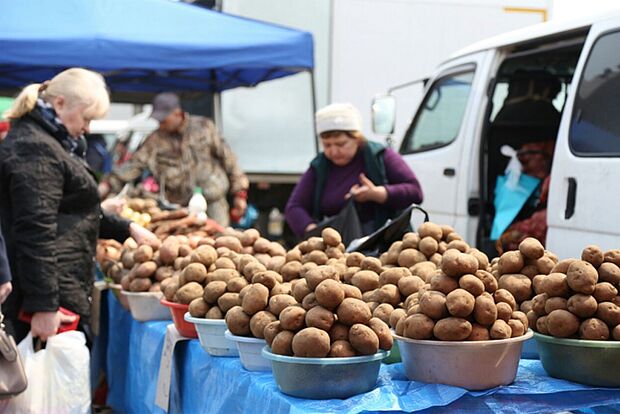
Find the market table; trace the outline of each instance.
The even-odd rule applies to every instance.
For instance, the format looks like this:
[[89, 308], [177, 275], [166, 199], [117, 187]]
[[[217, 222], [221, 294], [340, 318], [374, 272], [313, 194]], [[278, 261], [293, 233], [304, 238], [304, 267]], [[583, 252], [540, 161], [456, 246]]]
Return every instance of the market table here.
[[[451, 410], [463, 410], [479, 412], [553, 412], [586, 409], [590, 412], [620, 413], [620, 389], [609, 389], [590, 387], [549, 377], [538, 360], [521, 360], [516, 380], [512, 385], [479, 392], [470, 392], [462, 388], [408, 381], [405, 376], [402, 364], [382, 364], [377, 387], [370, 392], [343, 400], [308, 400], [291, 397], [280, 393], [270, 373], [249, 372], [243, 369], [238, 358], [212, 357], [201, 348], [197, 339], [179, 342], [176, 348], [171, 385], [169, 413], [240, 412], [298, 413], [313, 412], [428, 412]], [[108, 404], [117, 412], [130, 413], [164, 413], [162, 409], [154, 405], [160, 359], [167, 325], [172, 321], [137, 322], [122, 307], [110, 291], [108, 302], [109, 331], [107, 359], [107, 371], [109, 386]]]

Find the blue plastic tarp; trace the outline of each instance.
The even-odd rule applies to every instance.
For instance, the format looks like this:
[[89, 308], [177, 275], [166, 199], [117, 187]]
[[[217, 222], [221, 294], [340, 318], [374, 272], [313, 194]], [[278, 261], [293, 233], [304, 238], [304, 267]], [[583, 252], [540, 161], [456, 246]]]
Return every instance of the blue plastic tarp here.
[[85, 67], [102, 72], [113, 92], [156, 92], [164, 90], [190, 91], [219, 91], [240, 86], [254, 85], [262, 81], [290, 75], [313, 67], [313, 45], [310, 33], [238, 17], [179, 2], [167, 0], [68, 0], [57, 1], [36, 0], [5, 1], [0, 17], [0, 89], [18, 88], [33, 82], [46, 80], [62, 69], [75, 66]]
[[[173, 367], [170, 408], [170, 413], [240, 413], [244, 412], [295, 413], [324, 413], [413, 412], [452, 411], [520, 413], [529, 412], [554, 412], [599, 407], [589, 412], [620, 412], [620, 390], [591, 387], [549, 377], [538, 360], [521, 360], [516, 381], [512, 385], [479, 392], [472, 392], [457, 387], [408, 381], [401, 363], [381, 366], [377, 387], [372, 391], [343, 400], [308, 400], [291, 397], [280, 393], [271, 373], [249, 372], [243, 369], [238, 358], [209, 356], [200, 346], [198, 339], [178, 343], [175, 352], [175, 363]], [[110, 390], [108, 402], [118, 412], [135, 413], [164, 412], [154, 404], [158, 371], [167, 322], [137, 322], [111, 297], [110, 304], [110, 349], [108, 353]], [[116, 378], [124, 374], [124, 379]]]
[[541, 181], [539, 178], [534, 177], [521, 173], [518, 183], [514, 189], [510, 188], [507, 184], [507, 179], [505, 175], [498, 176], [496, 181], [494, 207], [495, 207], [495, 214], [490, 237], [491, 240], [498, 240], [504, 232], [511, 224], [517, 216], [527, 201], [538, 187]]

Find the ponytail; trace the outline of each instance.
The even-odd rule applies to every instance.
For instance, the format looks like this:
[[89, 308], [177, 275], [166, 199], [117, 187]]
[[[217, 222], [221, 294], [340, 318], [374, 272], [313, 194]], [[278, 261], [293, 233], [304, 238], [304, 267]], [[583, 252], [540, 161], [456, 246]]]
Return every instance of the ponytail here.
[[21, 91], [15, 99], [11, 107], [3, 113], [3, 118], [10, 120], [15, 120], [30, 112], [35, 107], [41, 85], [42, 84], [30, 84]]

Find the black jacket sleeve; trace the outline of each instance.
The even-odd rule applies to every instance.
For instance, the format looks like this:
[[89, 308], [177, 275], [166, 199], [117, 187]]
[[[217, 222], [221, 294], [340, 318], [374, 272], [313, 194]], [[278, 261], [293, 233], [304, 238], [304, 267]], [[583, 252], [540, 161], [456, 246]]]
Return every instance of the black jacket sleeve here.
[[3, 284], [7, 282], [11, 281], [11, 274], [8, 260], [6, 250], [5, 243], [2, 232], [0, 227], [0, 284]]
[[101, 219], [99, 231], [99, 238], [104, 239], [113, 239], [121, 243], [123, 243], [130, 235], [129, 227], [131, 223], [131, 221], [111, 213], [101, 210]]
[[63, 193], [65, 167], [50, 147], [42, 143], [37, 145], [31, 143], [17, 149], [18, 157], [12, 162], [9, 183], [13, 215], [13, 235], [15, 246], [15, 270], [20, 275], [19, 286], [20, 292], [23, 297], [22, 308], [27, 312], [57, 311], [59, 304], [59, 270], [57, 266], [56, 248], [58, 212]]

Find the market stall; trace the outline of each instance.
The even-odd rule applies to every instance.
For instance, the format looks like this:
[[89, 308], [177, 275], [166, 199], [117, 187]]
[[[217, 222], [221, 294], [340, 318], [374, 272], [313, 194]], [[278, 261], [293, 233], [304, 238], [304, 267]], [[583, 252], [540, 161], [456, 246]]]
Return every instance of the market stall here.
[[[408, 381], [401, 364], [382, 365], [376, 390], [343, 400], [306, 400], [287, 396], [279, 392], [271, 373], [246, 371], [237, 357], [211, 357], [201, 348], [197, 339], [180, 343], [175, 351], [175, 371], [173, 375], [169, 412], [268, 412], [275, 413], [298, 412], [424, 412], [435, 410], [467, 410], [478, 412], [521, 412], [559, 411], [603, 407], [617, 410], [620, 403], [620, 390], [587, 386], [549, 377], [538, 360], [521, 360], [516, 381], [510, 386], [475, 392], [451, 386]], [[136, 322], [110, 293], [109, 301], [110, 339], [108, 358], [108, 372], [111, 378], [109, 403], [117, 412], [165, 412], [155, 405], [155, 394], [161, 353], [168, 321]]]

